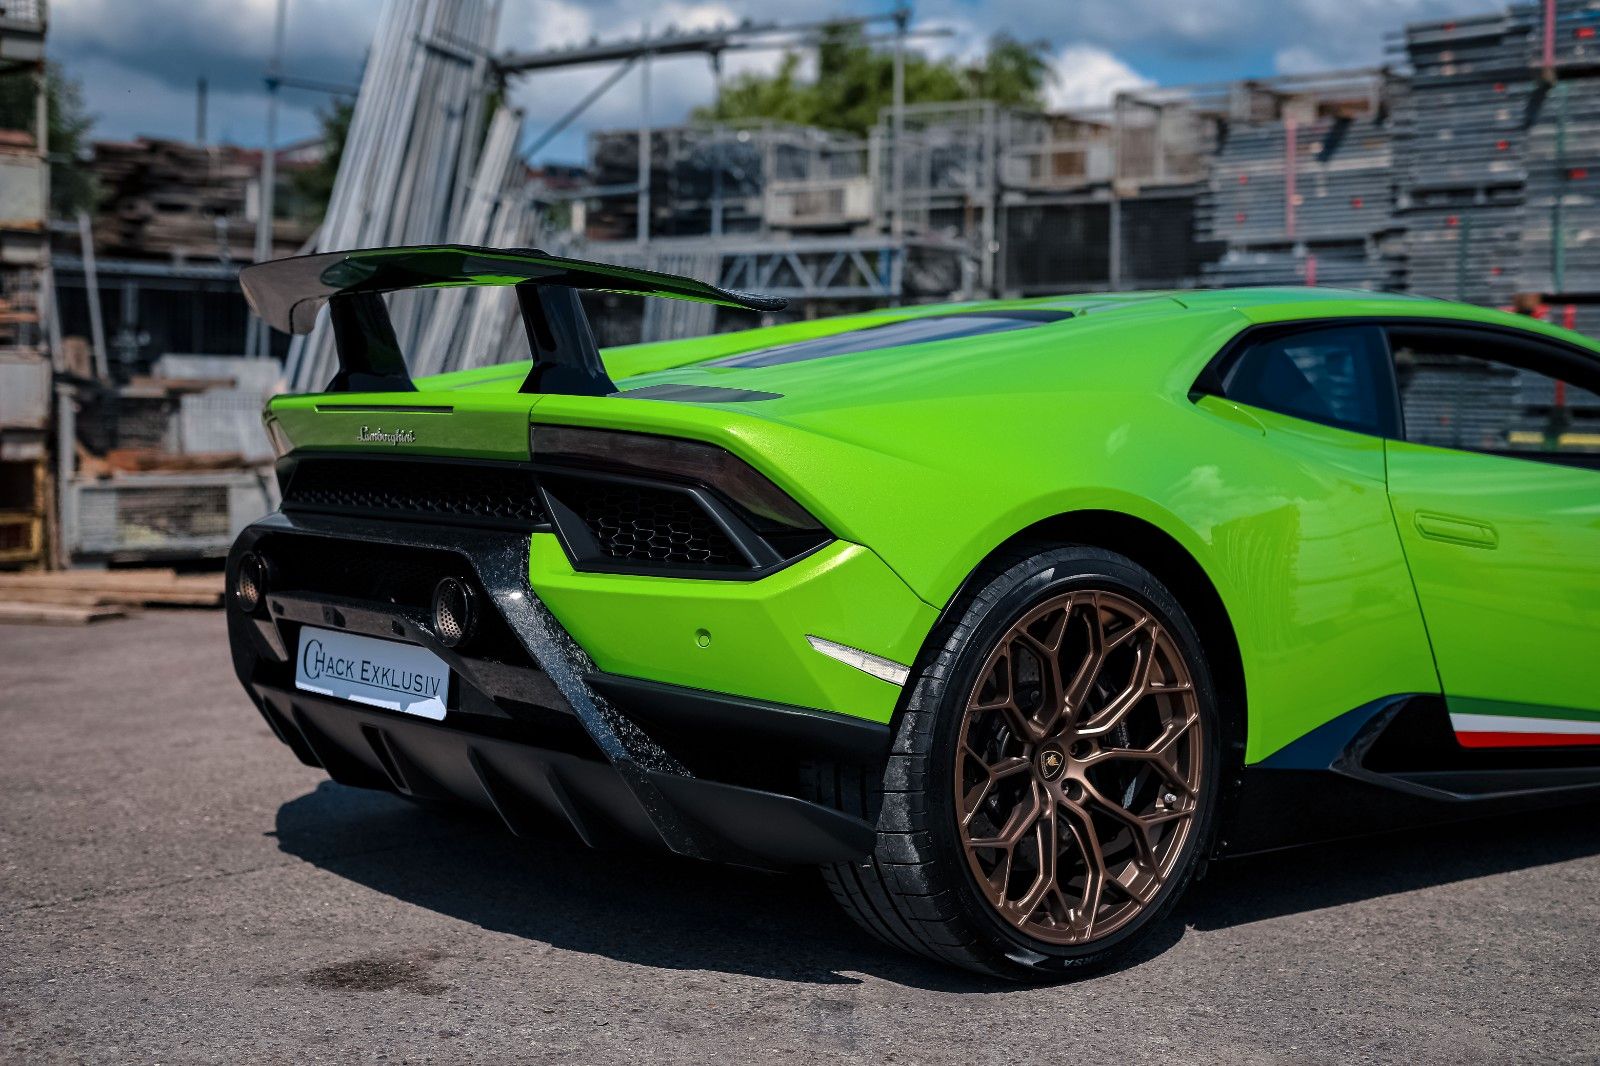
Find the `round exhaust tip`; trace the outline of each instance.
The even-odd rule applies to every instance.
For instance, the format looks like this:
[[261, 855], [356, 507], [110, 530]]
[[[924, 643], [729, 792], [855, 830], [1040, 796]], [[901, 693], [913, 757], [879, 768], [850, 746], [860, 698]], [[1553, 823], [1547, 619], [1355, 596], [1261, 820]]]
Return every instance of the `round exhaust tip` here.
[[435, 586], [432, 602], [433, 630], [440, 643], [449, 648], [456, 648], [468, 642], [476, 631], [478, 620], [477, 597], [471, 585], [459, 578], [445, 577]]
[[264, 559], [254, 553], [246, 553], [240, 559], [236, 569], [233, 585], [233, 600], [238, 609], [247, 614], [253, 613], [259, 608], [268, 591], [268, 569]]

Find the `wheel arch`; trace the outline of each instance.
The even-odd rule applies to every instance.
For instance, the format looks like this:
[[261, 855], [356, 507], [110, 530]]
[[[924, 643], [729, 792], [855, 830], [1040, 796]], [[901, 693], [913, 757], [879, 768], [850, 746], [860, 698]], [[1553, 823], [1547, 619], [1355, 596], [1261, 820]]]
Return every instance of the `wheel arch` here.
[[1190, 615], [1210, 667], [1222, 715], [1226, 747], [1226, 779], [1232, 780], [1243, 765], [1248, 735], [1248, 696], [1242, 653], [1233, 621], [1214, 582], [1196, 557], [1177, 538], [1151, 521], [1124, 512], [1106, 509], [1084, 509], [1053, 514], [1016, 532], [989, 551], [968, 573], [941, 611], [941, 622], [963, 607], [972, 591], [970, 584], [998, 557], [1053, 545], [1082, 544], [1122, 554], [1151, 572], [1166, 587]]

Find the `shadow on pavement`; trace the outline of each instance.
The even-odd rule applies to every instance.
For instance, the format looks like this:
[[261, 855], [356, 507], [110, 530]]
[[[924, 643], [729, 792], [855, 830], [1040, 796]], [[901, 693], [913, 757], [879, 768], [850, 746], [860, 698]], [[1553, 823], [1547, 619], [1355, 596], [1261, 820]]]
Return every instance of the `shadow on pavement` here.
[[[817, 984], [858, 984], [848, 972], [867, 973], [899, 984], [933, 990], [994, 992], [1017, 988], [923, 962], [880, 945], [837, 910], [817, 877], [772, 875], [661, 856], [592, 851], [556, 835], [527, 841], [509, 837], [497, 823], [462, 813], [419, 808], [395, 797], [327, 783], [279, 808], [275, 831], [281, 850], [340, 876], [417, 906], [485, 928], [572, 950], [665, 969], [706, 970]], [[1127, 963], [1135, 967], [1169, 949], [1191, 927], [1207, 931], [1600, 853], [1599, 808], [1591, 806], [1295, 850], [1217, 864], [1180, 906], [1180, 921], [1168, 921]]]
[[1206, 931], [1524, 869], [1528, 869], [1600, 854], [1600, 805], [1587, 804], [1554, 810], [1471, 821], [1348, 840], [1227, 861], [1213, 866], [1208, 877], [1193, 889], [1181, 912], [1187, 925]]

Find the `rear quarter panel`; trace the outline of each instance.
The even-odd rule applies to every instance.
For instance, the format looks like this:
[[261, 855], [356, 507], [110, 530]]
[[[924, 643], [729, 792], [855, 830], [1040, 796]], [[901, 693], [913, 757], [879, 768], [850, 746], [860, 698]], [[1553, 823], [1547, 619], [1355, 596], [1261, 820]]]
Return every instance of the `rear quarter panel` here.
[[710, 367], [676, 371], [672, 379], [771, 391], [784, 398], [752, 404], [698, 405], [641, 400], [546, 396], [534, 413], [535, 420], [650, 430], [718, 441], [751, 462], [808, 507], [842, 538], [869, 547], [927, 604], [943, 608], [972, 569], [1008, 538], [1043, 519], [1079, 510], [1112, 510], [1150, 522], [1181, 544], [1210, 576], [1234, 624], [1250, 698], [1247, 758], [1255, 762], [1335, 716], [1384, 695], [1438, 690], [1437, 678], [1384, 489], [1382, 443], [1212, 401], [1192, 402], [1186, 392], [1206, 360], [1249, 321], [1234, 310], [1178, 312], [1135, 304], [1056, 326], [925, 346], [912, 373], [894, 350], [726, 373]]

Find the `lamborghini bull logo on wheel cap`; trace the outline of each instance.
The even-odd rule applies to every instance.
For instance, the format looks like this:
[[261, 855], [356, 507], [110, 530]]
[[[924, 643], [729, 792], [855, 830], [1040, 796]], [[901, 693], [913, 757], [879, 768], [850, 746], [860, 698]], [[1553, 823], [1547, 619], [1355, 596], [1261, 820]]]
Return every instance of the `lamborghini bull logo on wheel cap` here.
[[1065, 755], [1057, 748], [1048, 748], [1042, 752], [1039, 762], [1040, 772], [1043, 779], [1047, 781], [1052, 781], [1060, 776], [1065, 766]]

